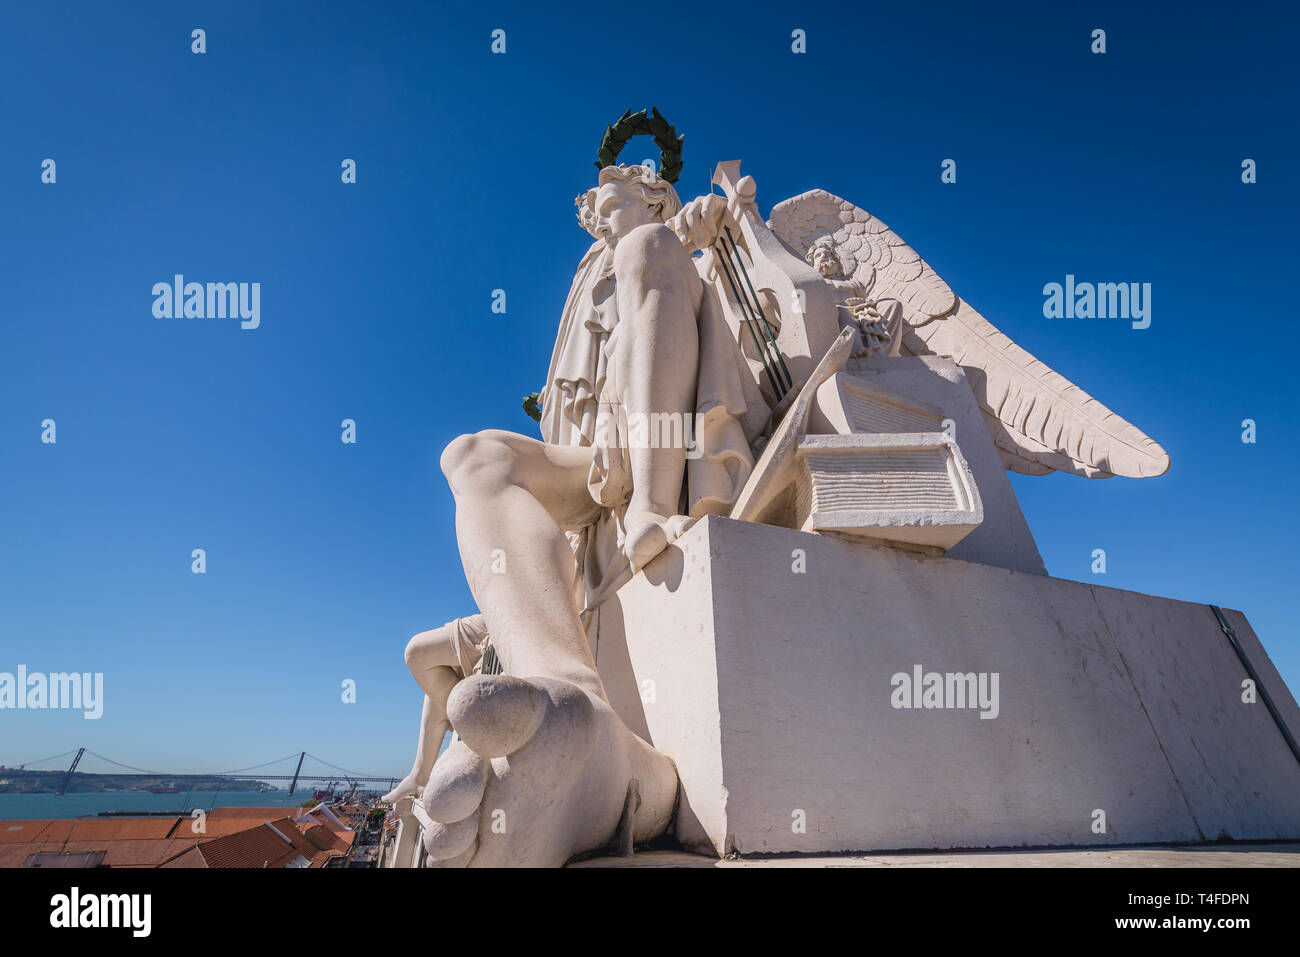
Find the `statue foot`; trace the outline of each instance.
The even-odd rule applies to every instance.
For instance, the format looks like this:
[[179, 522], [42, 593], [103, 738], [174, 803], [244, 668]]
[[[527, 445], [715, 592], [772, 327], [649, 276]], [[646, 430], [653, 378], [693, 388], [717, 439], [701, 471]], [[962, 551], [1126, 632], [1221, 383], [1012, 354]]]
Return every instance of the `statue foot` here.
[[648, 512], [636, 513], [629, 509], [625, 519], [626, 536], [623, 550], [630, 561], [633, 572], [637, 572], [679, 538], [695, 523], [696, 519], [683, 515], [663, 516]]
[[385, 803], [395, 803], [405, 797], [419, 795], [421, 788], [416, 770], [413, 770], [389, 792], [381, 797], [380, 802]]
[[671, 761], [630, 732], [605, 701], [571, 683], [557, 679], [475, 675], [460, 682], [448, 701], [447, 713], [460, 738], [439, 759], [424, 791], [424, 809], [437, 824], [423, 834], [432, 867], [559, 867], [580, 853], [604, 848], [620, 836], [624, 843], [648, 840], [666, 831], [676, 803], [677, 775]]

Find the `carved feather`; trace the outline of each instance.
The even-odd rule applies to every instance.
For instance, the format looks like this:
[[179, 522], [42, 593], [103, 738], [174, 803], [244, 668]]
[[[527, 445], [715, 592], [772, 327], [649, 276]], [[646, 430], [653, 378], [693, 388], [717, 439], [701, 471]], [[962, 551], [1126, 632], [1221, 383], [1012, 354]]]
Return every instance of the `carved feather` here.
[[1030, 475], [1056, 470], [1092, 477], [1152, 477], [1166, 472], [1170, 457], [1151, 438], [1011, 341], [954, 292], [915, 251], [878, 218], [823, 190], [813, 190], [775, 206], [769, 227], [801, 257], [819, 239], [829, 236], [854, 278], [869, 285], [871, 298], [900, 300], [909, 325], [902, 344], [908, 354], [949, 356], [963, 368], [1006, 468]]

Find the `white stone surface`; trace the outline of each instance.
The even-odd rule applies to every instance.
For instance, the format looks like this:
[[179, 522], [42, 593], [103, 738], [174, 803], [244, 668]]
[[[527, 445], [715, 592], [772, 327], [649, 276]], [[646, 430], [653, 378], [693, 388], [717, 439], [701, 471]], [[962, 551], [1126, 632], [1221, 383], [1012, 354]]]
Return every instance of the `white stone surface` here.
[[423, 848], [420, 842], [420, 834], [421, 826], [413, 811], [413, 797], [405, 796], [396, 801], [394, 806], [399, 816], [398, 832], [390, 866], [400, 868], [411, 868], [418, 867], [423, 856]]
[[[846, 327], [794, 397], [731, 510], [731, 518], [805, 530], [850, 535], [942, 555], [982, 523], [983, 513], [978, 486], [956, 442], [944, 428], [956, 425], [932, 405], [908, 401], [876, 382], [839, 371], [853, 353], [856, 332]], [[972, 442], [988, 444], [987, 435], [973, 435]]]
[[886, 433], [911, 433], [943, 431], [944, 411], [928, 403], [899, 395], [882, 384], [877, 376], [869, 378], [837, 372], [818, 388], [814, 405], [810, 412], [807, 432], [814, 434]]
[[[683, 790], [675, 832], [684, 845], [725, 853], [816, 853], [894, 849], [1095, 845], [1202, 841], [1225, 834], [1251, 840], [1300, 838], [1300, 768], [1264, 707], [1240, 703], [1241, 670], [1208, 607], [771, 527], [711, 518], [698, 524], [601, 609], [596, 654], [602, 674], [632, 671], [632, 679], [606, 680], [612, 703], [626, 723], [675, 761]], [[998, 717], [984, 720], [975, 709], [897, 709], [891, 706], [892, 676], [919, 665], [926, 671], [999, 674]], [[1231, 617], [1274, 699], [1293, 720], [1298, 709], [1239, 614]], [[1094, 833], [1095, 811], [1105, 811], [1106, 833]], [[801, 549], [806, 574], [793, 573]], [[806, 833], [791, 828], [802, 811]]]
[[[1262, 701], [1248, 706], [1242, 702], [1243, 667], [1208, 605], [1164, 600], [1154, 604], [1148, 597], [1117, 589], [1095, 588], [1093, 594], [1109, 631], [1126, 639], [1118, 644], [1125, 667], [1142, 699], [1148, 717], [1201, 832], [1206, 839], [1260, 839], [1278, 835], [1294, 836], [1300, 801], [1295, 786], [1296, 761], [1278, 762], [1277, 746], [1281, 738]], [[1300, 729], [1300, 710], [1242, 612], [1224, 609], [1224, 613], [1294, 736]], [[1248, 786], [1246, 793], [1234, 797], [1224, 784], [1235, 781]]]
[[805, 435], [798, 445], [799, 468], [795, 491], [795, 527], [812, 532], [831, 532], [940, 553], [948, 551], [982, 523], [983, 513], [979, 493], [967, 463], [955, 443], [941, 432], [917, 433], [833, 435]]
[[983, 414], [962, 368], [950, 359], [941, 357], [874, 358], [869, 361], [849, 360], [847, 381], [861, 381], [876, 389], [907, 397], [913, 402], [939, 410], [952, 424], [950, 431], [974, 477], [983, 511], [983, 522], [948, 552], [950, 558], [1039, 574], [1047, 572], [1007, 476], [1005, 468], [987, 428]]
[[568, 865], [579, 868], [637, 867], [646, 868], [950, 868], [960, 869], [1021, 867], [1036, 868], [1260, 868], [1300, 867], [1300, 843], [1269, 844], [1215, 844], [1081, 850], [1009, 851], [967, 851], [947, 853], [900, 852], [870, 855], [825, 855], [736, 858], [725, 859], [677, 851], [653, 850], [628, 858], [608, 857], [590, 858]]
[[[951, 416], [975, 485], [959, 504], [983, 503], [985, 521], [951, 552], [993, 566], [1042, 573], [1043, 567], [1001, 469], [1148, 476], [1163, 473], [1169, 459], [1152, 440], [1016, 346], [966, 304], [893, 232], [859, 208], [818, 190], [779, 204], [770, 229], [757, 212], [755, 181], [731, 162], [718, 165], [713, 181], [724, 190], [682, 203], [670, 183], [640, 166], [606, 166], [578, 202], [580, 223], [595, 240], [574, 273], [542, 396], [541, 439], [495, 430], [457, 437], [440, 459], [455, 500], [459, 553], [486, 631], [462, 642], [448, 625], [414, 639], [407, 658], [426, 695], [413, 771], [388, 797], [420, 800], [410, 816], [431, 866], [558, 866], [574, 855], [661, 834], [671, 817], [678, 779], [670, 761], [632, 732], [673, 747], [690, 782], [677, 829], [685, 841], [722, 848], [786, 848], [790, 811], [810, 814], [805, 846], [854, 847], [865, 841], [1019, 840], [1024, 833], [1072, 840], [1078, 822], [1058, 805], [1066, 795], [1119, 802], [1126, 829], [1183, 834], [1194, 812], [1160, 814], [1172, 785], [1150, 759], [1155, 733], [1143, 737], [1113, 654], [1092, 604], [1071, 591], [1025, 606], [1034, 589], [1003, 569], [943, 570], [870, 546], [713, 519], [696, 536], [689, 586], [656, 591], [685, 570], [690, 549], [670, 549], [698, 518], [763, 507], [762, 490], [785, 494], [812, 392], [854, 355], [853, 371]], [[968, 668], [989, 660], [1019, 681], [1013, 721], [913, 721], [879, 709], [878, 677], [926, 656], [962, 659], [934, 665]], [[602, 608], [592, 631], [585, 613], [652, 560], [656, 566], [625, 589], [630, 640], [618, 648], [619, 615]], [[695, 443], [623, 440], [656, 419], [694, 424]], [[486, 635], [506, 675], [469, 675], [463, 649]], [[639, 678], [658, 678], [672, 712], [639, 712]], [[805, 548], [818, 564], [791, 584], [791, 547]], [[1025, 742], [1042, 750], [1026, 755], [1017, 741], [1031, 703], [1042, 710]], [[1066, 694], [1065, 724], [1034, 694]], [[430, 770], [431, 754], [449, 722], [457, 738]], [[1099, 672], [1080, 684], [1071, 662], [1092, 655]], [[919, 771], [905, 762], [913, 752], [944, 769]], [[1075, 627], [1065, 652], [1043, 639]], [[756, 543], [745, 557], [733, 550], [740, 540]], [[1041, 680], [1015, 672], [1029, 661]], [[1137, 798], [1116, 798], [1126, 780]], [[900, 350], [930, 359], [889, 358]]]
[[901, 343], [902, 354], [952, 356], [971, 373], [972, 383], [989, 428], [1007, 468], [1035, 475], [1057, 470], [1093, 477], [1153, 477], [1169, 469], [1169, 456], [1149, 437], [1014, 343], [968, 303], [959, 297], [916, 251], [882, 221], [852, 203], [817, 188], [777, 204], [771, 212], [770, 228], [782, 242], [800, 256], [807, 256], [819, 244], [828, 244], [838, 253], [839, 266], [858, 296], [901, 303], [906, 324]]

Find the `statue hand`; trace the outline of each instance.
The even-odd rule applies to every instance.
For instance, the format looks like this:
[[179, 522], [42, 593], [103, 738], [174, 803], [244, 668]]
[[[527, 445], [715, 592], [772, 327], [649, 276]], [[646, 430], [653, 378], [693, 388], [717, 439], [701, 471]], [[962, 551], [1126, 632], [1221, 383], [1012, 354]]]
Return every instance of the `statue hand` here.
[[686, 204], [668, 223], [689, 253], [706, 248], [722, 233], [722, 224], [727, 208], [727, 201], [725, 197], [714, 194], [709, 194], [697, 198]]
[[695, 524], [696, 519], [684, 515], [662, 516], [649, 513], [637, 513], [630, 510], [624, 517], [627, 524], [623, 549], [633, 573], [638, 572]]
[[855, 357], [865, 357], [887, 349], [893, 337], [892, 313], [886, 306], [886, 311], [890, 311], [890, 316], [883, 315], [880, 308], [881, 304], [872, 299], [850, 298], [845, 301], [858, 325], [861, 335], [861, 347], [853, 352]]

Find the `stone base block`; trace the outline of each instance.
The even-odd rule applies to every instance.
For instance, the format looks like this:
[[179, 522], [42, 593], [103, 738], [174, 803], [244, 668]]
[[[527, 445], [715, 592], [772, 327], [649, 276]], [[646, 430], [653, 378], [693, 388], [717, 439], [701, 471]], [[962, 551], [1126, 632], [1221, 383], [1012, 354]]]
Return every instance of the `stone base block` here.
[[[1300, 766], [1262, 702], [1243, 702], [1244, 670], [1209, 607], [780, 528], [710, 518], [701, 522], [600, 609], [594, 649], [613, 703], [630, 727], [676, 761], [682, 785], [676, 837], [685, 846], [717, 853], [817, 853], [895, 849], [1063, 846], [1300, 838]], [[1300, 711], [1242, 614], [1228, 610], [1227, 618], [1292, 732], [1300, 731]]]

